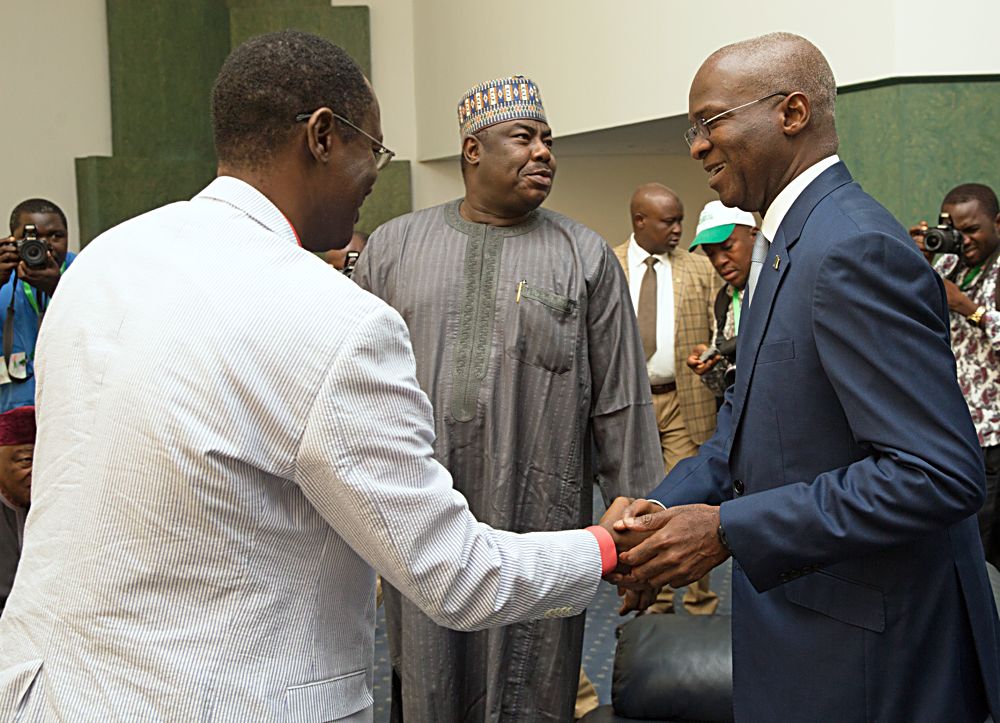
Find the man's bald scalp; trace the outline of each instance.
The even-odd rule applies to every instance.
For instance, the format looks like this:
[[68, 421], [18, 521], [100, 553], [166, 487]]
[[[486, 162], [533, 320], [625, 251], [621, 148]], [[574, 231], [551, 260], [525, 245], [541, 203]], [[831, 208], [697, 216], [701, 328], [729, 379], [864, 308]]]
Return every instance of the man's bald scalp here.
[[673, 190], [662, 184], [653, 182], [641, 185], [633, 193], [630, 203], [630, 213], [633, 217], [644, 206], [644, 202], [651, 201], [655, 199], [672, 199], [676, 201], [680, 204], [680, 198]]
[[836, 84], [831, 67], [819, 49], [804, 37], [789, 32], [775, 32], [724, 46], [713, 53], [702, 66], [738, 63], [744, 77], [754, 78], [759, 84], [760, 95], [779, 92], [802, 92], [809, 99], [814, 123], [825, 130], [834, 130]]

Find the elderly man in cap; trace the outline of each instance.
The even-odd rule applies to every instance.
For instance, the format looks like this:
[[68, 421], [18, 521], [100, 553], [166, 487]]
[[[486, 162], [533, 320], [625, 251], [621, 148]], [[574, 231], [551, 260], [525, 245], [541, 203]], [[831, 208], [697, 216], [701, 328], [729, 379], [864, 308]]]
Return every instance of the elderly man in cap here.
[[0, 415], [0, 611], [2, 611], [12, 587], [22, 545], [25, 519], [30, 502], [32, 462], [36, 430], [33, 405], [13, 409]]
[[691, 252], [699, 245], [725, 284], [718, 292], [714, 305], [716, 332], [711, 354], [708, 345], [700, 344], [695, 346], [687, 360], [687, 366], [701, 377], [701, 381], [722, 401], [727, 387], [732, 385], [735, 376], [736, 346], [743, 292], [748, 278], [754, 241], [758, 229], [753, 215], [741, 209], [727, 207], [720, 201], [712, 201], [705, 206], [700, 216], [695, 238], [689, 248]]
[[[435, 455], [449, 470], [479, 520], [513, 531], [556, 530], [580, 526], [592, 516], [592, 483], [596, 477], [606, 496], [644, 494], [661, 476], [661, 460], [642, 347], [624, 276], [609, 246], [595, 232], [564, 216], [539, 208], [550, 192], [556, 168], [552, 137], [537, 85], [521, 75], [484, 82], [464, 94], [458, 107], [465, 197], [388, 222], [373, 233], [353, 278], [397, 309], [408, 325], [416, 357], [418, 381], [433, 402], [435, 414]], [[583, 616], [515, 625], [479, 633], [457, 633], [440, 627], [388, 585], [385, 598], [394, 676], [394, 714], [414, 722], [560, 720], [572, 719], [584, 628]]]

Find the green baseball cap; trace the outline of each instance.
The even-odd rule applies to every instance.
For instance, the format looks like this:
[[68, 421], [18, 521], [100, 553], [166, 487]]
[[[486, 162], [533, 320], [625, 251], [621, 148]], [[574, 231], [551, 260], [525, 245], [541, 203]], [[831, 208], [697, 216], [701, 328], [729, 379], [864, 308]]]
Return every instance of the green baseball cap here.
[[721, 243], [728, 239], [737, 225], [743, 225], [754, 228], [756, 222], [752, 214], [741, 209], [726, 206], [720, 201], [712, 201], [705, 206], [700, 215], [695, 237], [690, 246], [689, 251], [700, 245]]

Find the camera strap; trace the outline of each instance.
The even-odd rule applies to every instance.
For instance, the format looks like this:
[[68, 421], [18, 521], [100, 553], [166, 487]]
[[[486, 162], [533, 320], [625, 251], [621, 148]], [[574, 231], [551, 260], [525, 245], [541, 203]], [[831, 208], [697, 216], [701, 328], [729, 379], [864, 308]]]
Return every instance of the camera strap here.
[[15, 302], [18, 279], [16, 275], [14, 275], [12, 286], [10, 303], [6, 311], [3, 327], [2, 338], [2, 342], [3, 362], [6, 367], [7, 375], [11, 382], [16, 383], [25, 383], [33, 376], [26, 374], [24, 378], [16, 377], [12, 372], [11, 360], [14, 331]]

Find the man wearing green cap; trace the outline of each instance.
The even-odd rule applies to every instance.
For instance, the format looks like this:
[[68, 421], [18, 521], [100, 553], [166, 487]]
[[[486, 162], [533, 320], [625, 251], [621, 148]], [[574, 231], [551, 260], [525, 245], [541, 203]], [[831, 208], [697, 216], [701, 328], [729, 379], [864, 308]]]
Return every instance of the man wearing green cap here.
[[719, 291], [714, 304], [716, 327], [714, 346], [716, 353], [702, 360], [709, 348], [706, 344], [696, 344], [687, 360], [688, 367], [701, 377], [702, 382], [721, 400], [727, 387], [733, 383], [735, 372], [735, 341], [738, 332], [743, 291], [747, 282], [755, 236], [759, 230], [753, 215], [741, 209], [727, 207], [720, 201], [712, 201], [705, 206], [700, 216], [695, 238], [688, 250], [693, 251], [700, 246], [725, 284]]
[[[498, 528], [520, 532], [577, 528], [592, 515], [592, 483], [596, 477], [606, 498], [642, 495], [663, 476], [642, 347], [624, 276], [609, 246], [595, 232], [559, 214], [539, 208], [550, 192], [556, 168], [552, 139], [537, 86], [522, 75], [485, 82], [465, 93], [458, 107], [465, 198], [391, 220], [373, 233], [352, 278], [396, 308], [407, 323], [416, 359], [418, 381], [433, 403], [435, 416], [434, 456], [448, 468], [478, 519]], [[393, 713], [410, 721], [559, 721], [572, 720], [584, 629], [584, 616], [546, 620], [475, 633], [457, 633], [440, 627], [388, 585], [384, 598], [393, 670]]]

